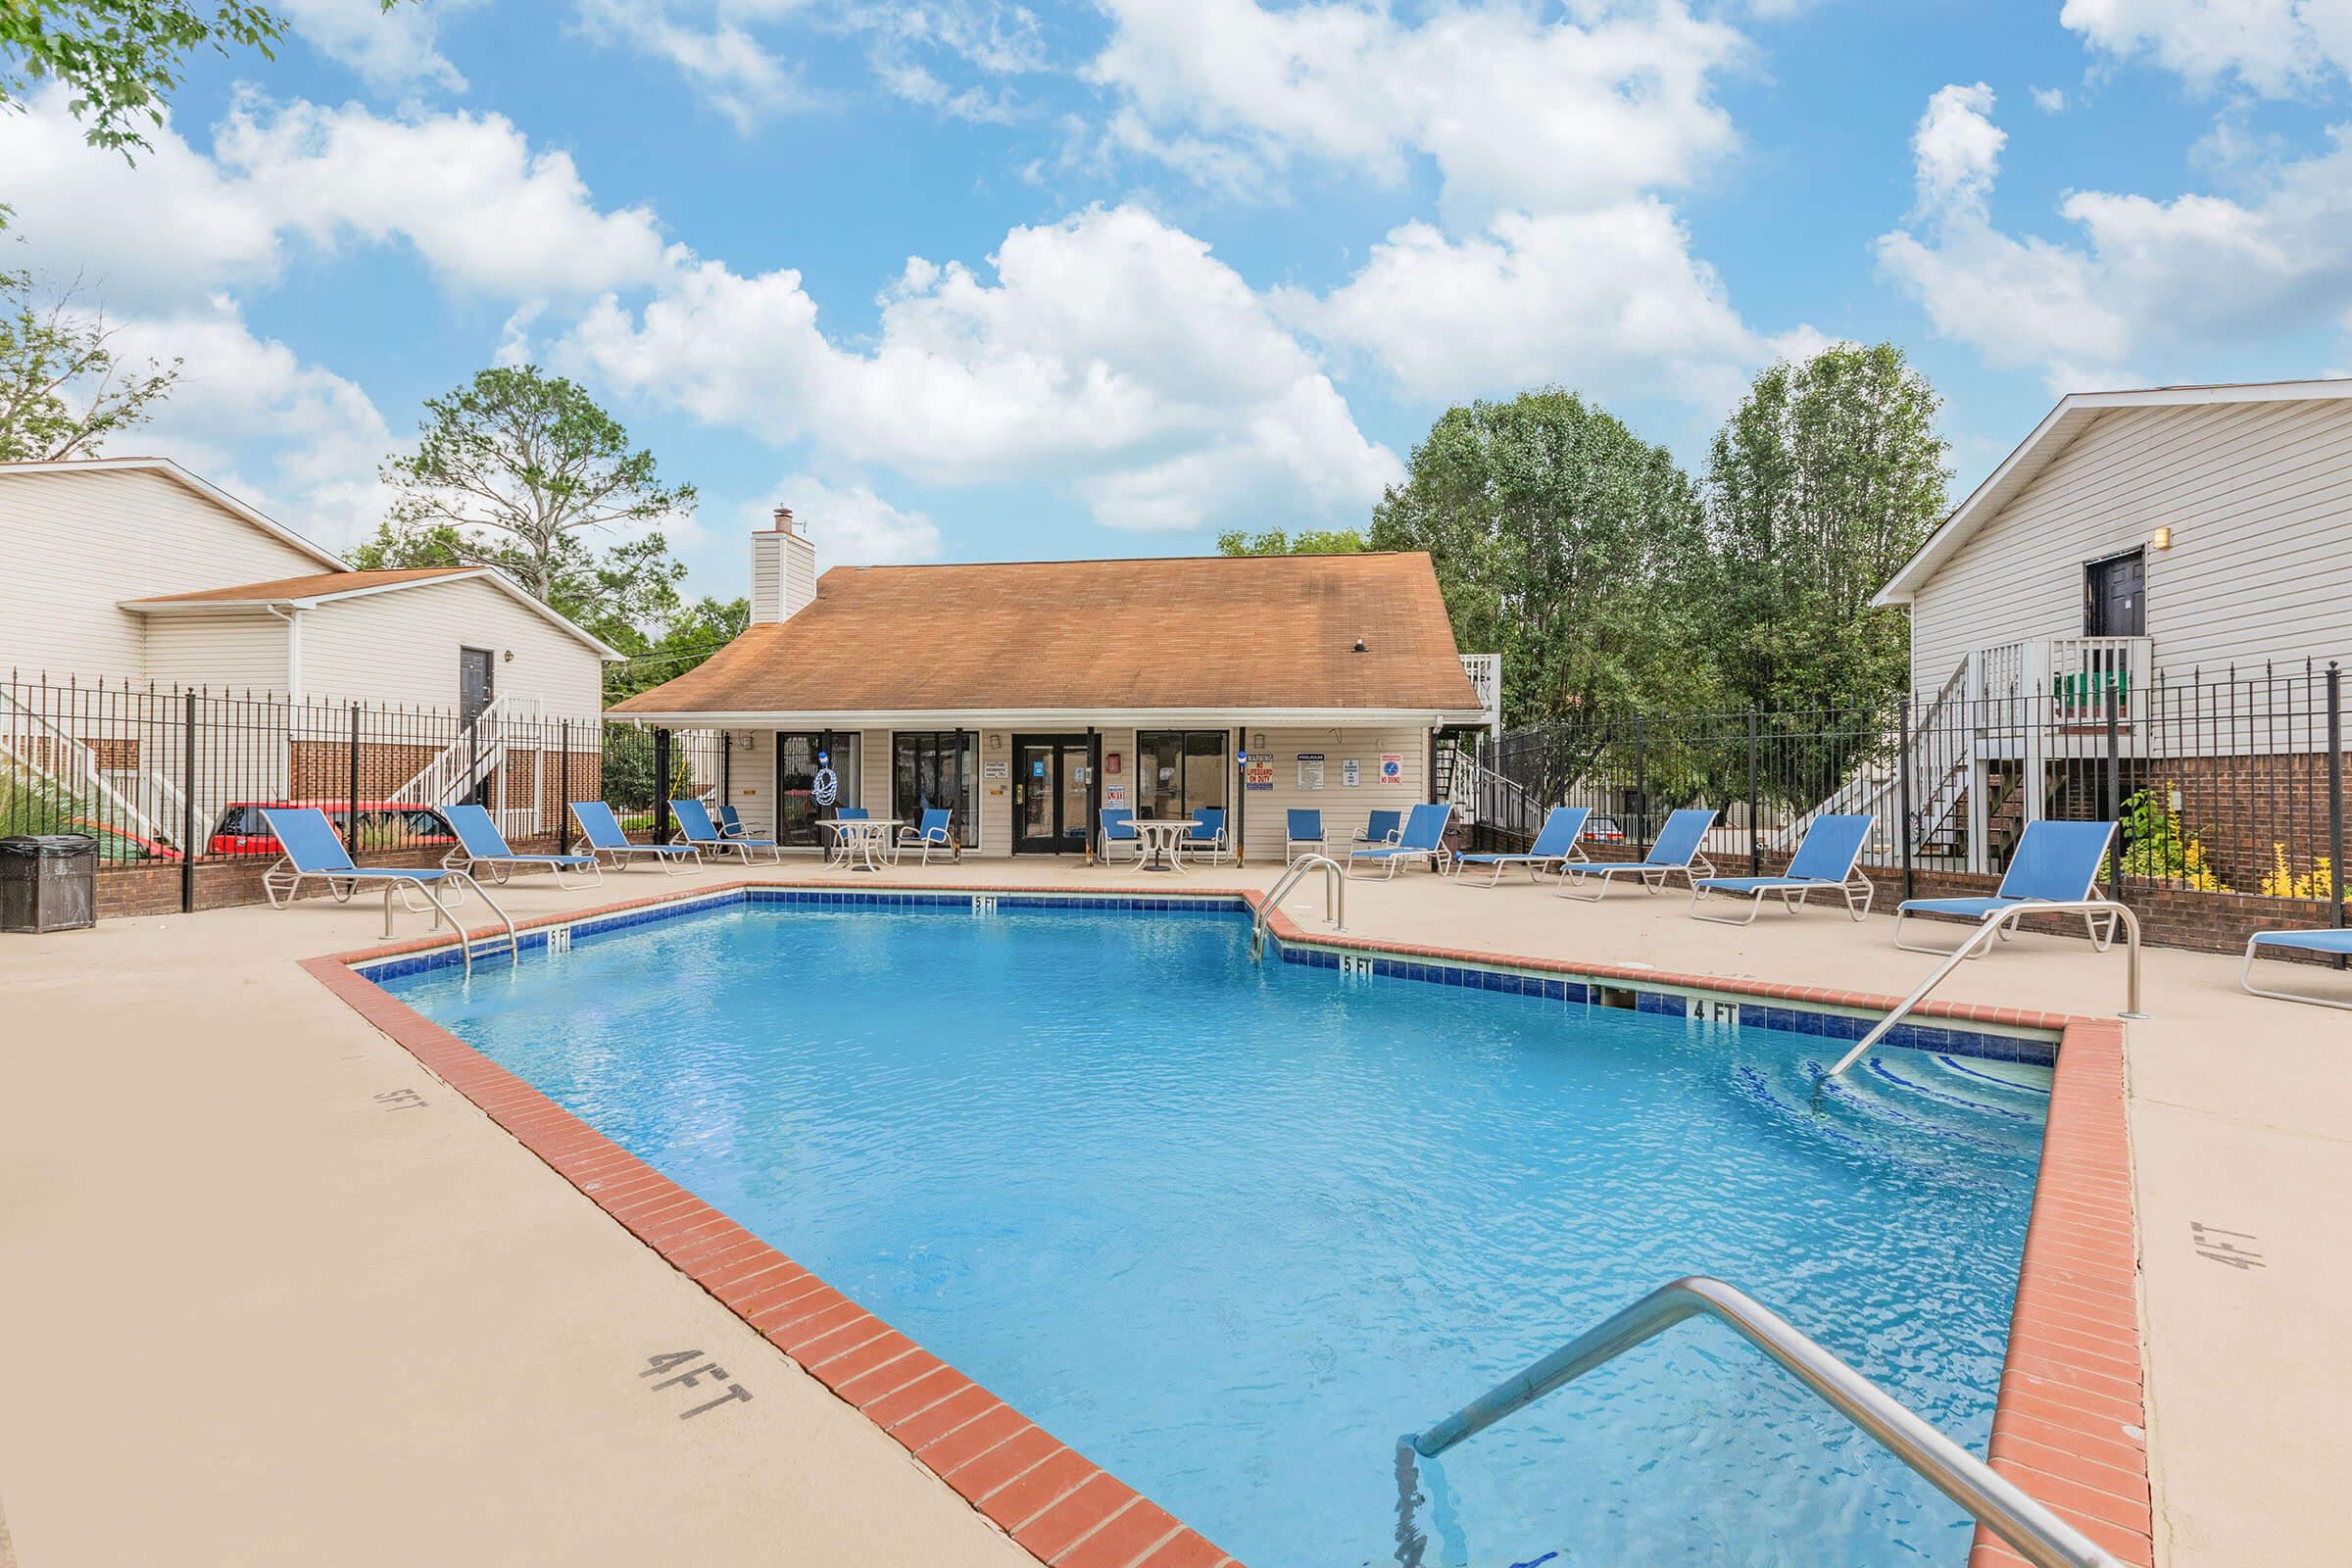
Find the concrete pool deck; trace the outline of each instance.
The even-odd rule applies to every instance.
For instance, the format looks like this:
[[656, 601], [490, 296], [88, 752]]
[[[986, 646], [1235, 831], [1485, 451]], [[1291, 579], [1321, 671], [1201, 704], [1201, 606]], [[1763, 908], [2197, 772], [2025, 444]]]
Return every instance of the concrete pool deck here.
[[[671, 1560], [1027, 1564], [1034, 1560], [907, 1455], [319, 986], [294, 960], [368, 946], [373, 910], [314, 904], [111, 922], [95, 931], [0, 941], [0, 1511], [24, 1564]], [[2352, 1364], [2334, 1353], [2347, 1227], [2338, 1198], [2352, 1164], [2352, 1080], [2340, 1015], [2243, 997], [2230, 958], [2151, 952], [2146, 1009], [2128, 1041], [2159, 1562], [2338, 1562], [2352, 1541], [2329, 1484], [2352, 1440]], [[1737, 930], [1688, 920], [1682, 900], [1623, 894], [1596, 907], [1516, 885], [1489, 891], [1409, 874], [1348, 886], [1351, 932], [1380, 940], [1897, 993], [1936, 961], [1890, 948], [1884, 919], [1859, 927], [1824, 910]], [[2102, 1015], [2120, 1006], [2122, 956], [2031, 936], [1953, 980], [1952, 1000]], [[997, 860], [865, 877], [791, 863], [751, 877], [871, 887], [975, 883], [1095, 891], [1266, 887], [1275, 868], [1205, 868], [1184, 879]], [[747, 878], [733, 867], [687, 877], [611, 876], [600, 893], [511, 889], [510, 907], [526, 918]], [[753, 1396], [679, 1419], [702, 1396], [641, 1379], [652, 1358], [693, 1348]], [[1312, 881], [1286, 903], [1310, 937], [1321, 922]], [[2302, 969], [2295, 978], [2352, 995], [2352, 977]]]

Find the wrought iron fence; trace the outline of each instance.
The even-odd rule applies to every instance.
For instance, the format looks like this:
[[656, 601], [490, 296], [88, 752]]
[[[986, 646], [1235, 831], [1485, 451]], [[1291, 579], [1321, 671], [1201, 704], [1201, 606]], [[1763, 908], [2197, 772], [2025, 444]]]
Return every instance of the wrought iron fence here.
[[1523, 727], [1477, 745], [1472, 815], [1500, 836], [1528, 838], [1551, 804], [1590, 807], [1589, 842], [1643, 852], [1670, 809], [1701, 805], [1719, 812], [1706, 852], [1719, 866], [1769, 870], [1784, 862], [1818, 814], [1866, 811], [1878, 819], [1864, 860], [1873, 870], [2001, 873], [2028, 820], [2045, 817], [2119, 821], [2119, 851], [2104, 870], [2111, 891], [2141, 887], [2315, 899], [2341, 906], [2346, 762], [2341, 670], [2316, 663], [2211, 677], [2134, 679], [2122, 664], [2030, 689], [1950, 687], [1889, 702], [1814, 710], [1635, 714]]
[[484, 806], [512, 847], [526, 851], [571, 846], [577, 830], [565, 803], [603, 799], [630, 831], [667, 838], [671, 797], [724, 798], [728, 750], [718, 732], [660, 732], [595, 718], [559, 718], [505, 702], [471, 712], [115, 683], [11, 678], [0, 682], [0, 834], [80, 832], [97, 839], [102, 873], [175, 866], [182, 872], [183, 906], [192, 907], [195, 868], [208, 863], [267, 863], [280, 853], [262, 813], [270, 806], [309, 806], [326, 812], [361, 864], [437, 860], [457, 843], [442, 808], [464, 801]]

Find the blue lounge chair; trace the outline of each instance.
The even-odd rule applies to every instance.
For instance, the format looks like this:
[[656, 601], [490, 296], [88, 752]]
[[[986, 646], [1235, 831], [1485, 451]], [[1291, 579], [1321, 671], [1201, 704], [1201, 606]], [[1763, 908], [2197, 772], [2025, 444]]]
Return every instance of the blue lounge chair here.
[[2257, 931], [2248, 941], [2241, 968], [2241, 987], [2249, 993], [2262, 997], [2352, 1010], [2352, 1002], [2259, 988], [2253, 985], [2251, 975], [2254, 960], [2262, 948], [2352, 956], [2352, 929]]
[[351, 860], [333, 823], [317, 808], [263, 808], [263, 813], [283, 854], [263, 875], [266, 896], [273, 907], [283, 908], [298, 896], [304, 880], [322, 880], [337, 903], [348, 903], [365, 883], [377, 883], [384, 889], [384, 938], [393, 936], [392, 899], [396, 891], [411, 912], [433, 911], [435, 930], [446, 923], [453, 931], [463, 931], [453, 911], [460, 899], [442, 899], [434, 890], [440, 884], [471, 889], [512, 932], [512, 922], [467, 872], [454, 868], [359, 867]]
[[1286, 837], [1285, 858], [1286, 863], [1298, 858], [1301, 853], [1327, 854], [1327, 842], [1320, 812], [1318, 808], [1288, 808], [1286, 812]]
[[1366, 826], [1351, 839], [1350, 846], [1371, 846], [1376, 847], [1395, 844], [1399, 836], [1404, 813], [1394, 809], [1376, 809], [1369, 812]]
[[1104, 865], [1111, 862], [1111, 847], [1114, 843], [1128, 845], [1139, 858], [1142, 850], [1141, 840], [1134, 826], [1134, 813], [1130, 808], [1105, 808], [1101, 811], [1098, 858]]
[[751, 836], [748, 829], [741, 819], [736, 808], [729, 805], [720, 805], [713, 809], [719, 831], [728, 838], [747, 838]]
[[894, 850], [893, 860], [910, 849], [920, 851], [920, 864], [928, 865], [931, 852], [938, 850], [959, 863], [960, 847], [952, 833], [952, 813], [950, 809], [925, 808], [922, 811], [919, 826], [901, 828]]
[[1442, 873], [1447, 855], [1443, 838], [1453, 808], [1448, 803], [1414, 805], [1395, 842], [1352, 848], [1346, 862], [1348, 876], [1355, 876], [1358, 859], [1386, 865], [1386, 877], [1392, 880], [1398, 866], [1410, 858], [1426, 858]]
[[[1617, 876], [1635, 876], [1646, 892], [1658, 893], [1671, 877], [1678, 875], [1695, 888], [1694, 865], [1711, 878], [1716, 868], [1698, 852], [1717, 815], [1711, 808], [1688, 808], [1674, 810], [1662, 826], [1645, 858], [1637, 862], [1585, 861], [1562, 862], [1558, 894], [1586, 902], [1596, 902], [1603, 898]], [[1581, 891], [1587, 878], [1598, 878], [1598, 886], [1590, 894]]]
[[[2098, 873], [2118, 826], [2112, 821], [2064, 821], [2043, 819], [2028, 823], [1996, 894], [1986, 897], [1908, 900], [1898, 906], [1893, 934], [1896, 946], [1915, 952], [1945, 953], [1951, 950], [1903, 941], [1903, 920], [1916, 913], [1956, 915], [1982, 921], [2022, 905], [2095, 903], [2109, 912], [2118, 906], [2092, 896]], [[2095, 909], [2081, 911], [2095, 950], [2103, 953], [2113, 940], [2118, 916]], [[2008, 940], [2012, 928], [2004, 927], [2000, 940]]]
[[[1796, 912], [1813, 891], [1837, 892], [1844, 899], [1849, 915], [1858, 923], [1866, 918], [1875, 893], [1874, 885], [1855, 868], [1876, 820], [1872, 813], [1819, 815], [1807, 826], [1804, 838], [1783, 876], [1706, 877], [1694, 881], [1690, 913], [1697, 917], [1728, 924], [1751, 924], [1768, 895], [1778, 895], [1790, 914]], [[1711, 893], [1750, 899], [1744, 915], [1706, 914], [1700, 905]]]
[[668, 803], [679, 836], [672, 842], [703, 850], [722, 852], [731, 850], [746, 864], [752, 863], [755, 851], [762, 851], [769, 861], [781, 861], [781, 846], [768, 839], [730, 838], [721, 832], [704, 803], [694, 798], [673, 798]]
[[1207, 858], [1213, 864], [1231, 852], [1226, 827], [1227, 811], [1222, 808], [1202, 808], [1193, 813], [1195, 825], [1183, 842], [1184, 853]]
[[[474, 803], [439, 807], [440, 813], [451, 825], [460, 842], [443, 857], [443, 865], [478, 877], [486, 868], [495, 882], [504, 885], [514, 872], [541, 869], [551, 872], [560, 888], [574, 890], [601, 883], [601, 864], [593, 855], [562, 854], [519, 855], [512, 851], [487, 809]], [[588, 872], [587, 880], [565, 881], [565, 872]]]
[[1509, 865], [1526, 865], [1532, 881], [1540, 881], [1544, 866], [1588, 858], [1578, 842], [1592, 813], [1589, 808], [1552, 806], [1528, 852], [1522, 853], [1480, 853], [1455, 856], [1452, 872], [1458, 881], [1465, 866], [1492, 866], [1489, 887], [1496, 885]]
[[695, 866], [701, 865], [701, 851], [693, 845], [637, 844], [628, 839], [609, 805], [600, 801], [568, 802], [568, 807], [588, 842], [589, 849], [599, 861], [619, 870], [629, 857], [652, 856], [668, 874], [681, 874], [687, 867], [679, 862], [692, 861]]

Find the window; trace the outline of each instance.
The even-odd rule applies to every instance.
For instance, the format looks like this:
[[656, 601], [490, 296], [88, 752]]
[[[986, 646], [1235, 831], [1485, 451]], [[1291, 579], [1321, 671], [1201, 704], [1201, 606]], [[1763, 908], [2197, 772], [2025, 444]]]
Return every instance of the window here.
[[979, 824], [973, 806], [975, 764], [973, 741], [977, 738], [969, 732], [898, 732], [893, 735], [892, 814], [910, 824], [918, 823], [923, 809], [944, 807], [953, 810], [952, 827], [957, 842], [967, 849], [979, 847]]
[[1137, 744], [1138, 762], [1134, 804], [1137, 816], [1148, 819], [1184, 819], [1204, 808], [1224, 808], [1228, 803], [1229, 769], [1226, 761], [1229, 736], [1222, 730], [1139, 732]]

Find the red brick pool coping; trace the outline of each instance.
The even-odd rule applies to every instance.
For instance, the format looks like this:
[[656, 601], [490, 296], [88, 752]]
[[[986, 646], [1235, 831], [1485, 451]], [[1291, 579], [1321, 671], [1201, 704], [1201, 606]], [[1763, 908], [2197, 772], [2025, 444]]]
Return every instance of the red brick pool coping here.
[[[1240, 1568], [1213, 1544], [808, 1271], [355, 971], [353, 966], [448, 944], [431, 936], [302, 961], [306, 971], [833, 1393], [858, 1409], [1035, 1557], [1056, 1568]], [[2059, 1035], [2060, 1046], [1988, 1454], [1990, 1465], [2129, 1565], [2152, 1565], [2152, 1518], [2144, 1432], [2144, 1372], [2136, 1295], [2137, 1250], [2125, 1102], [2123, 1026], [2114, 1020], [1968, 1004], [1928, 1004], [1919, 1014]], [[1869, 1011], [1886, 1011], [1895, 999], [1856, 992], [1307, 933], [1275, 908], [1268, 925], [1283, 942]], [[839, 884], [748, 878], [517, 921], [524, 931], [760, 887], [820, 891], [1066, 896], [1062, 890], [984, 884]], [[1261, 900], [1255, 889], [1116, 887], [1092, 896]], [[1980, 1529], [1969, 1568], [2025, 1561]], [[504, 934], [491, 926], [467, 932], [469, 942]]]

